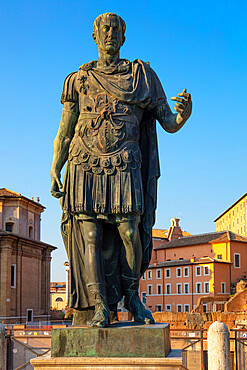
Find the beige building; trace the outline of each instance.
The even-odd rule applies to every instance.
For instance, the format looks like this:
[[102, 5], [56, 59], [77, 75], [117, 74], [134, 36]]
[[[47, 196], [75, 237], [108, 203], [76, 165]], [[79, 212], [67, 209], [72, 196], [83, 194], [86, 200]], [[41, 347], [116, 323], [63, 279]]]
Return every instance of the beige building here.
[[50, 311], [50, 269], [51, 253], [56, 247], [40, 241], [40, 226], [41, 214], [46, 208], [40, 204], [38, 197], [35, 201], [7, 189], [1, 187], [0, 192], [0, 322], [7, 323], [20, 323], [34, 321], [44, 321], [49, 319]]
[[216, 231], [228, 231], [226, 230], [232, 231], [237, 234], [247, 237], [247, 225], [246, 221], [247, 213], [247, 192], [213, 221], [216, 222]]
[[66, 286], [66, 282], [51, 282], [50, 285], [50, 295], [51, 309], [54, 310], [65, 310], [65, 309], [67, 305], [67, 297]]

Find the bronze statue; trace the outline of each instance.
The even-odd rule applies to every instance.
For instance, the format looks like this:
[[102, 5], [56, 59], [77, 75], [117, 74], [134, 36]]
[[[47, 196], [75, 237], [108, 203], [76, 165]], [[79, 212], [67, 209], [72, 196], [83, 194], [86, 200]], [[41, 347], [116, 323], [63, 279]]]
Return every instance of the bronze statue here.
[[[95, 309], [94, 317], [87, 325], [105, 328], [110, 322], [109, 310], [115, 310], [118, 302], [125, 296], [125, 305], [137, 322], [149, 324], [154, 322], [151, 313], [145, 309], [138, 295], [139, 279], [148, 267], [152, 251], [152, 228], [155, 218], [157, 180], [159, 176], [159, 166], [155, 122], [156, 118], [167, 132], [173, 133], [179, 130], [190, 116], [192, 107], [191, 96], [186, 90], [174, 97], [176, 114], [171, 113], [164, 91], [158, 78], [148, 63], [137, 60], [133, 62], [119, 58], [119, 51], [125, 40], [125, 22], [113, 12], [98, 16], [93, 25], [93, 38], [98, 47], [99, 59], [82, 65], [77, 72], [70, 73], [65, 80], [61, 100], [63, 111], [59, 130], [54, 142], [53, 162], [51, 172], [52, 185], [51, 190], [52, 195], [60, 199], [63, 212], [61, 225], [62, 233], [70, 264], [70, 306], [77, 310]], [[60, 180], [60, 172], [67, 161], [63, 185]]]

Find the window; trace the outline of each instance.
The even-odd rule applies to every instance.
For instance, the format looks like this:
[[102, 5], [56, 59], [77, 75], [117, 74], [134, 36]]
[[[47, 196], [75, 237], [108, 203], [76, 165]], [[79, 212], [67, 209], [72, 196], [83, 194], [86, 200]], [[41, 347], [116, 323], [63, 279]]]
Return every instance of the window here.
[[148, 270], [147, 273], [147, 279], [150, 280], [152, 279], [152, 270]]
[[201, 283], [196, 283], [196, 293], [200, 294], [202, 291], [201, 287]]
[[168, 304], [166, 306], [166, 311], [171, 311], [171, 306], [172, 305]]
[[162, 294], [162, 286], [163, 285], [159, 284], [157, 286], [157, 293], [158, 295]]
[[210, 293], [210, 286], [209, 282], [205, 282], [204, 285], [204, 293], [208, 293], [206, 294]]
[[161, 279], [162, 275], [161, 277], [161, 271], [159, 268], [156, 272], [156, 277], [157, 279]]
[[152, 295], [152, 285], [148, 285], [148, 295]]
[[146, 292], [141, 292], [141, 299], [144, 304], [146, 304]]
[[203, 312], [206, 313], [208, 312], [208, 305], [207, 304], [203, 304]]
[[184, 277], [189, 277], [189, 268], [188, 267], [184, 267]]
[[155, 306], [155, 311], [157, 312], [161, 312], [162, 310], [162, 305], [158, 304]]
[[210, 267], [208, 266], [204, 266], [204, 275], [210, 275]]
[[177, 294], [182, 294], [182, 284], [178, 283], [180, 284], [177, 284]]
[[166, 278], [170, 278], [171, 277], [171, 273], [170, 269], [165, 269], [165, 276]]
[[196, 276], [201, 276], [201, 266], [197, 266], [196, 269]]
[[171, 284], [166, 284], [166, 294], [169, 295], [171, 294]]
[[234, 253], [234, 267], [236, 268], [240, 268], [240, 254], [236, 253]]
[[184, 307], [184, 312], [190, 312], [190, 305], [189, 304], [185, 304]]
[[16, 288], [16, 264], [12, 264], [11, 267], [11, 288]]
[[27, 309], [26, 312], [26, 318], [27, 322], [32, 322], [33, 320], [33, 309]]
[[184, 292], [185, 294], [189, 294], [189, 283], [184, 283]]
[[176, 277], [182, 277], [182, 269], [180, 268], [176, 268]]
[[55, 299], [56, 305], [56, 309], [58, 310], [62, 310], [62, 302], [64, 301], [62, 297], [58, 297]]
[[222, 259], [222, 254], [218, 254], [220, 255], [217, 255], [217, 259], [223, 260]]
[[13, 230], [14, 224], [11, 222], [7, 222], [5, 226], [5, 230], [8, 232], [13, 232]]
[[182, 312], [182, 305], [181, 304], [177, 304], [177, 312]]
[[226, 283], [225, 282], [221, 282], [221, 293], [226, 293]]
[[234, 209], [232, 212], [234, 218]]
[[146, 272], [145, 272], [142, 277], [142, 280], [146, 280]]
[[29, 238], [32, 239], [33, 239], [33, 227], [31, 226], [29, 226]]

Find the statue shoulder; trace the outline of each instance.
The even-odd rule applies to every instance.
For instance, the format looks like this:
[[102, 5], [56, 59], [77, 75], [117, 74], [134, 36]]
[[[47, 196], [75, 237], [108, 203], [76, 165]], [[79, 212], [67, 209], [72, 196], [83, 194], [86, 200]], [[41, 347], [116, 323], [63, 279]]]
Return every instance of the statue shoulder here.
[[61, 97], [61, 103], [64, 104], [64, 102], [69, 101], [73, 102], [77, 101], [78, 97], [78, 95], [76, 87], [76, 83], [78, 76], [78, 71], [70, 73], [66, 78], [65, 78], [63, 87], [63, 91]]

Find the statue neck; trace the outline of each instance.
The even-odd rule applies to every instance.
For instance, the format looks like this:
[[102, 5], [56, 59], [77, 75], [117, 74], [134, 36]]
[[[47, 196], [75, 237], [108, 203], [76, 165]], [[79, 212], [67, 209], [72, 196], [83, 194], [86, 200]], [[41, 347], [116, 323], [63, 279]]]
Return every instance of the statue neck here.
[[106, 67], [112, 65], [117, 65], [119, 61], [119, 51], [114, 54], [108, 54], [103, 51], [100, 48], [99, 51], [99, 56], [97, 64], [98, 67]]

